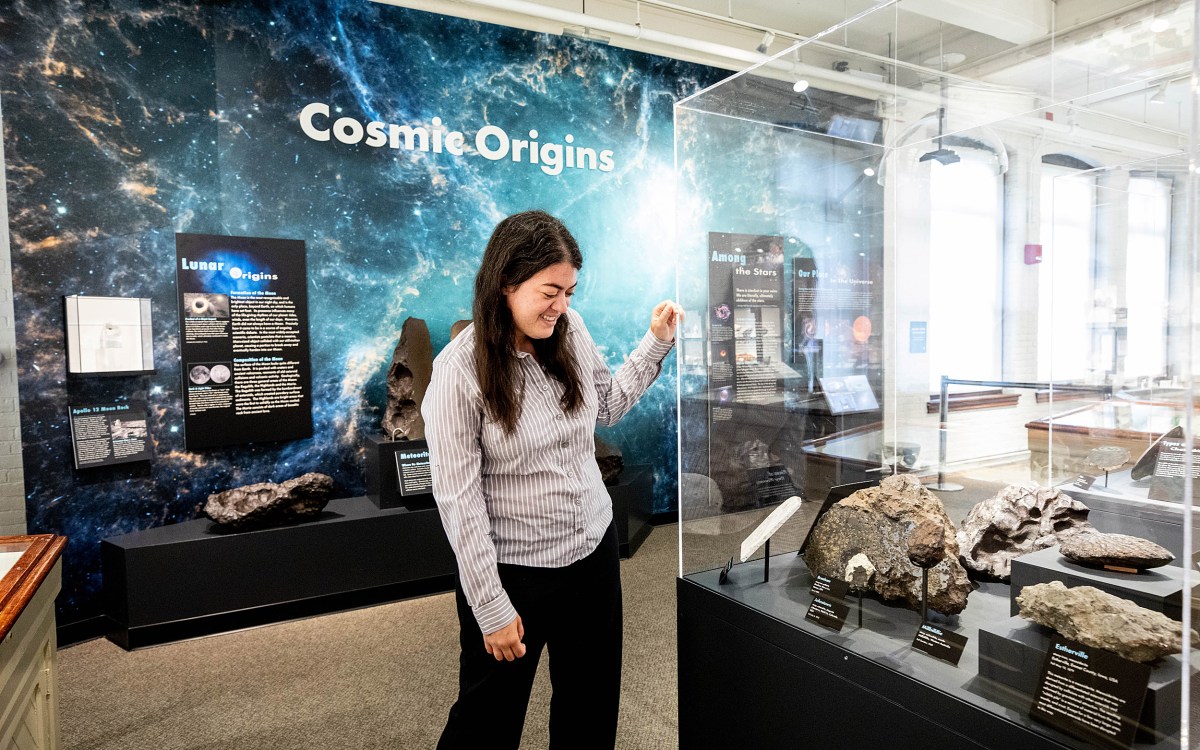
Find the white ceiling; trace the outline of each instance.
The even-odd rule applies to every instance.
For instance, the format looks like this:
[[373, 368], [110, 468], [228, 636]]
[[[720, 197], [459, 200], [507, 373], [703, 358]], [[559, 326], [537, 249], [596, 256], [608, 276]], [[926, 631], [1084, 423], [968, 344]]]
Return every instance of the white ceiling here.
[[[841, 62], [866, 85], [894, 83], [914, 88], [936, 84], [938, 69], [961, 78], [1026, 91], [1037, 108], [1069, 102], [1057, 115], [1079, 106], [1179, 133], [1188, 131], [1188, 85], [1192, 55], [1193, 0], [859, 0], [379, 0], [554, 33], [566, 30], [617, 45], [740, 70], [782, 52], [798, 41], [827, 32], [819, 41], [773, 63], [774, 69], [762, 73], [785, 79], [789, 70], [813, 77]], [[768, 30], [776, 33], [765, 56], [753, 51]], [[926, 75], [887, 64], [888, 57], [925, 69]], [[1150, 102], [1162, 87], [1165, 103]], [[875, 8], [874, 12], [846, 24], [846, 20]]]

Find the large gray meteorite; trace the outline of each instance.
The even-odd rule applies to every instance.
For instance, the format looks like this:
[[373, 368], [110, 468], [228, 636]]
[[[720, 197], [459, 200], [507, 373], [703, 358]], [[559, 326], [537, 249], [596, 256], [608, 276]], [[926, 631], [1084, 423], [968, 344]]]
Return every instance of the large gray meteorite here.
[[[902, 600], [915, 609], [921, 605], [921, 570], [910, 561], [909, 537], [918, 527], [952, 529], [953, 525], [939, 500], [912, 475], [900, 474], [884, 478], [879, 486], [858, 491], [833, 506], [824, 514], [811, 534], [804, 556], [805, 562], [813, 574], [839, 579], [844, 577], [850, 560], [861, 552], [877, 571], [865, 588], [885, 598]], [[972, 585], [958, 559], [958, 546], [952, 534], [944, 534], [944, 557], [929, 570], [929, 607], [944, 614], [957, 614], [965, 608]], [[935, 555], [925, 554], [930, 563]]]
[[319, 515], [329, 501], [334, 482], [330, 476], [311, 472], [279, 484], [267, 482], [253, 484], [209, 495], [203, 511], [208, 517], [222, 526], [237, 530], [268, 527], [313, 518]]
[[[1054, 581], [1025, 587], [1017, 598], [1021, 616], [1052, 629], [1065, 637], [1086, 645], [1111, 651], [1131, 660], [1144, 663], [1182, 650], [1182, 624], [1166, 616], [1089, 586], [1066, 587], [1062, 582]], [[1200, 637], [1193, 630], [1192, 639]]]
[[1110, 565], [1122, 567], [1144, 569], [1159, 567], [1167, 564], [1176, 559], [1172, 553], [1163, 547], [1147, 539], [1127, 535], [1095, 532], [1086, 534], [1079, 534], [1063, 542], [1060, 547], [1061, 555], [1074, 562], [1092, 565]]
[[1033, 483], [1020, 483], [1007, 486], [995, 496], [974, 506], [962, 523], [957, 535], [963, 563], [969, 570], [1007, 581], [1011, 575], [1011, 562], [1013, 558], [1053, 546], [1080, 532], [1094, 530], [1087, 520], [1089, 511], [1086, 506], [1056, 489], [1041, 487]]
[[421, 404], [432, 375], [433, 352], [429, 331], [424, 320], [410, 317], [404, 321], [399, 340], [395, 348], [391, 365], [388, 372], [388, 401], [383, 423], [384, 432], [390, 438], [423, 439], [425, 426], [420, 411]]

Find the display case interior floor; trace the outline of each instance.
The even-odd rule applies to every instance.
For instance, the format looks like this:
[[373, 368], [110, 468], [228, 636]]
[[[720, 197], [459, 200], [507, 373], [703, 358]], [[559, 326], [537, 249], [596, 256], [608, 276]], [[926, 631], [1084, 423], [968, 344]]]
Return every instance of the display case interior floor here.
[[[414, 750], [434, 747], [457, 689], [458, 628], [452, 594], [443, 594], [129, 652], [101, 638], [59, 651], [59, 680], [62, 747], [74, 750], [279, 750], [379, 748]], [[657, 527], [632, 558], [621, 562], [625, 611], [624, 663], [618, 749], [645, 750], [677, 747], [675, 580], [678, 570], [676, 525]], [[544, 654], [529, 707], [522, 748], [546, 748], [550, 689]]]

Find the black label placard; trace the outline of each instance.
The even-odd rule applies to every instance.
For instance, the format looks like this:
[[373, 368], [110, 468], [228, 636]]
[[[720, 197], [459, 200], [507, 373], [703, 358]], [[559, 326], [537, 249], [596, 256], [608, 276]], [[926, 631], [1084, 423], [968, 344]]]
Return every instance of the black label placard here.
[[754, 489], [756, 499], [765, 504], [782, 501], [798, 494], [786, 467], [778, 465], [763, 468], [749, 469], [748, 474]]
[[428, 494], [432, 492], [432, 481], [430, 465], [430, 456], [426, 440], [413, 440], [406, 443], [404, 448], [399, 449], [394, 453], [396, 466], [399, 492], [403, 496], [410, 496]]
[[849, 585], [845, 580], [833, 579], [821, 575], [815, 577], [809, 592], [814, 596], [831, 597], [840, 601], [845, 599], [849, 590]]
[[1130, 661], [1105, 650], [1081, 645], [1055, 635], [1046, 656], [1031, 709], [1030, 716], [1078, 737], [1112, 748], [1128, 748], [1132, 746], [1148, 685], [1150, 666]]
[[849, 611], [848, 606], [832, 596], [815, 596], [805, 615], [805, 619], [839, 633], [843, 627]]
[[189, 450], [227, 445], [306, 438], [313, 435], [305, 244], [301, 241], [277, 239], [194, 234], [176, 234], [176, 271], [178, 284], [186, 446]]
[[[1187, 475], [1186, 467], [1187, 441], [1179, 439], [1171, 439], [1164, 437], [1158, 442], [1158, 452], [1148, 495], [1149, 499], [1171, 502], [1182, 502], [1184, 493], [1184, 482]], [[1200, 490], [1200, 485], [1197, 481], [1200, 477], [1200, 447], [1193, 447], [1191, 473], [1194, 491]]]
[[1079, 489], [1087, 490], [1091, 488], [1097, 477], [1086, 474], [1080, 474], [1072, 483], [1073, 486]]
[[919, 628], [911, 645], [914, 650], [957, 666], [969, 639], [967, 637], [930, 623], [924, 623]]
[[147, 427], [147, 405], [143, 402], [128, 402], [117, 404], [98, 404], [69, 406], [69, 415], [75, 468], [79, 469], [150, 460], [152, 456]]

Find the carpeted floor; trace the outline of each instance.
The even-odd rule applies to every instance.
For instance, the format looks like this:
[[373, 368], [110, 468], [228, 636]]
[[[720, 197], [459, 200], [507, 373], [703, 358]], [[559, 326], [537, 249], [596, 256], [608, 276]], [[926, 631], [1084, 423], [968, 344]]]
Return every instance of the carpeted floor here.
[[[126, 653], [106, 640], [94, 640], [59, 651], [59, 681], [62, 746], [70, 750], [172, 750], [176, 749], [329, 750], [380, 748], [411, 750], [433, 748], [457, 689], [457, 627], [452, 594], [429, 597]], [[618, 747], [633, 750], [677, 748], [675, 581], [678, 571], [676, 525], [656, 528], [632, 559], [622, 563], [625, 604], [625, 656]], [[544, 655], [527, 718], [523, 748], [546, 748], [549, 686]]]

